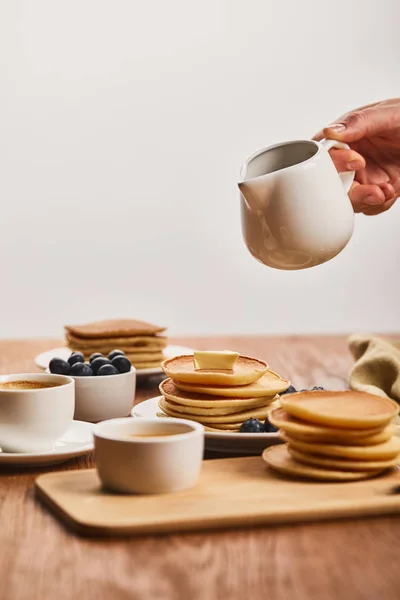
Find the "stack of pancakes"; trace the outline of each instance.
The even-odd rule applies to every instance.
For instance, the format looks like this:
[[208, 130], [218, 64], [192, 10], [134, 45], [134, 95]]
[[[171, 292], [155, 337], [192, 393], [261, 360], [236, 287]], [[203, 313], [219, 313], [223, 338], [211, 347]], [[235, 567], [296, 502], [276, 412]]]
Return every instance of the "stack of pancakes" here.
[[160, 384], [162, 397], [159, 402], [160, 411], [159, 416], [189, 419], [203, 424], [207, 431], [238, 432], [242, 423], [250, 418], [266, 419], [269, 405], [278, 397], [277, 395], [288, 388], [291, 383], [268, 369], [268, 365], [261, 360], [240, 356], [232, 370], [195, 370], [193, 355], [184, 355], [163, 362], [162, 368], [169, 377]]
[[82, 325], [65, 326], [66, 345], [73, 351], [81, 351], [87, 360], [91, 354], [98, 352], [105, 355], [114, 349], [118, 349], [124, 352], [134, 366], [139, 369], [158, 367], [164, 359], [163, 350], [167, 343], [167, 337], [160, 335], [166, 328], [133, 319], [116, 319], [89, 323]]
[[281, 399], [281, 406], [270, 411], [269, 418], [270, 422], [279, 428], [279, 434], [287, 444], [269, 448], [264, 451], [263, 458], [272, 469], [282, 473], [317, 480], [348, 481], [373, 477], [400, 463], [400, 439], [395, 436], [395, 428], [393, 421], [399, 411], [399, 405], [390, 399], [361, 392], [349, 391], [342, 392], [310, 391], [285, 395]]

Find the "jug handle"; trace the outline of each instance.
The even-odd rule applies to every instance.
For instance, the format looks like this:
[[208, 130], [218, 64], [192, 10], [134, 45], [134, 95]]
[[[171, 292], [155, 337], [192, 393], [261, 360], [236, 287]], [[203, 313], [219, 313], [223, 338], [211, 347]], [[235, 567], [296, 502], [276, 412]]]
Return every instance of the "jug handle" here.
[[[320, 141], [320, 143], [324, 149], [328, 152], [331, 148], [350, 149], [350, 147], [345, 143], [330, 139], [324, 139]], [[355, 171], [351, 171], [349, 172], [344, 172], [338, 173], [341, 179], [346, 192], [349, 192], [353, 183], [355, 176]]]

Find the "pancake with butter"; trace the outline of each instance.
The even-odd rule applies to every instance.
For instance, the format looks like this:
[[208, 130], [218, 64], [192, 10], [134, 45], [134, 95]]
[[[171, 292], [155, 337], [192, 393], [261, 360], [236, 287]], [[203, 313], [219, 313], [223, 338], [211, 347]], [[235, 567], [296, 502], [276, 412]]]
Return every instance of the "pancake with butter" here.
[[263, 459], [271, 469], [281, 474], [293, 477], [314, 480], [342, 482], [366, 479], [374, 476], [380, 473], [381, 470], [364, 472], [356, 471], [344, 471], [327, 468], [316, 467], [299, 462], [294, 459], [289, 452], [287, 445], [280, 445], [270, 447], [265, 449], [262, 455]]
[[394, 426], [390, 424], [382, 429], [382, 427], [362, 430], [342, 429], [314, 424], [305, 422], [290, 415], [281, 407], [271, 408], [268, 417], [270, 422], [276, 427], [286, 432], [293, 438], [308, 442], [343, 443], [351, 445], [367, 445], [375, 443], [380, 443], [391, 437], [395, 432]]
[[388, 441], [370, 446], [350, 446], [316, 443], [308, 443], [297, 440], [284, 432], [280, 432], [280, 437], [286, 442], [295, 450], [306, 453], [316, 454], [326, 456], [370, 461], [377, 460], [389, 460], [398, 457], [400, 453], [400, 439], [397, 437], [391, 437]]
[[[235, 413], [221, 416], [216, 416], [211, 414], [201, 415], [196, 415], [192, 414], [188, 415], [189, 419], [205, 424], [215, 424], [219, 423], [224, 425], [231, 424], [241, 424], [249, 418], [266, 419], [268, 412], [268, 405], [249, 410], [236, 412]], [[184, 413], [171, 407], [171, 403], [163, 398], [159, 399], [159, 408], [167, 415], [179, 418], [184, 418]]]
[[234, 406], [228, 407], [220, 407], [219, 405], [212, 407], [185, 406], [174, 402], [164, 396], [164, 405], [173, 411], [181, 413], [183, 418], [193, 415], [204, 416], [220, 416], [237, 414], [239, 412], [243, 410], [253, 411], [256, 409], [268, 406], [272, 399], [266, 402], [266, 401], [262, 399], [257, 401], [259, 402], [250, 408], [243, 407], [239, 408]]
[[[212, 408], [227, 408], [237, 412], [243, 410], [262, 405], [270, 405], [270, 400], [277, 399], [277, 396], [269, 396], [250, 398], [245, 399], [232, 397], [216, 396], [193, 392], [186, 392], [179, 390], [173, 380], [169, 378], [160, 383], [159, 387], [161, 394], [167, 399], [172, 402], [183, 406], [203, 408], [207, 407]], [[226, 388], [221, 388], [222, 395]]]
[[241, 398], [245, 399], [248, 398], [265, 397], [282, 393], [288, 389], [290, 385], [290, 381], [282, 378], [276, 373], [269, 369], [266, 373], [261, 376], [257, 381], [246, 385], [240, 385], [236, 386], [228, 385], [230, 387], [206, 385], [198, 385], [176, 381], [175, 384], [178, 389], [185, 392], [193, 392], [205, 394], [213, 396], [224, 397]]
[[243, 385], [254, 382], [262, 376], [268, 369], [268, 365], [264, 362], [257, 359], [239, 355], [232, 369], [225, 369], [218, 367], [211, 369], [195, 369], [194, 355], [182, 355], [177, 357], [166, 360], [160, 365], [168, 377], [172, 378], [176, 382], [207, 385], [222, 385], [226, 386], [237, 385]]
[[399, 412], [399, 407], [397, 403], [387, 398], [362, 392], [352, 391], [329, 392], [325, 391], [308, 391], [289, 394], [281, 398], [282, 407], [292, 416], [307, 422], [338, 428], [349, 429], [370, 429], [374, 427], [382, 427], [388, 424]]
[[203, 425], [204, 428], [206, 432], [217, 433], [223, 433], [227, 434], [234, 433], [239, 433], [240, 429], [238, 428], [232, 429], [226, 430], [228, 429], [221, 429], [216, 426], [212, 427], [211, 427], [208, 425]]
[[[196, 351], [191, 355], [180, 356], [164, 361], [161, 366], [169, 377], [158, 386], [163, 397], [159, 400], [160, 416], [167, 416], [171, 418], [183, 418], [199, 422], [209, 431], [233, 433], [247, 430], [248, 422], [242, 430], [242, 425], [251, 418], [249, 433], [254, 433], [253, 423], [257, 425], [258, 431], [262, 431], [264, 426], [256, 420], [264, 421], [267, 417], [269, 406], [279, 401], [276, 391], [286, 390], [290, 383], [271, 371], [261, 386], [255, 386], [256, 381], [263, 379], [268, 370], [268, 365], [259, 359], [242, 356], [235, 352], [225, 350], [221, 351]], [[203, 390], [214, 390], [209, 394]], [[186, 390], [180, 387], [189, 386]]]
[[330, 469], [349, 471], [362, 472], [384, 470], [395, 466], [398, 462], [398, 458], [379, 461], [366, 461], [335, 458], [304, 453], [294, 449], [289, 445], [289, 452], [295, 460], [308, 465]]
[[[202, 424], [205, 430], [210, 432], [231, 433], [235, 433], [239, 432], [239, 424], [211, 424]], [[159, 412], [155, 415], [160, 418], [178, 418], [167, 414], [163, 412]], [[182, 419], [182, 416], [178, 417]]]

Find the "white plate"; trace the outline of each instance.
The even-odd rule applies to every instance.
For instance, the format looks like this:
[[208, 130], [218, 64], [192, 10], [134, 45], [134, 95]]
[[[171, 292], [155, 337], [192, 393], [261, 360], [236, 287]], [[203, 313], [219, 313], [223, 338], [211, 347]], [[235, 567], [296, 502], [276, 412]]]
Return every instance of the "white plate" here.
[[[51, 359], [57, 357], [67, 360], [71, 353], [71, 350], [65, 347], [61, 347], [46, 351], [35, 357], [35, 364], [40, 368], [47, 369]], [[166, 358], [172, 358], [184, 354], [192, 354], [194, 350], [188, 347], [173, 345], [168, 345], [163, 351]], [[146, 377], [163, 374], [161, 367], [153, 367], [135, 371], [137, 376], [138, 377]]]
[[[277, 433], [261, 433], [255, 434], [235, 433], [205, 432], [205, 445], [206, 449], [215, 452], [243, 455], [257, 455], [261, 453], [267, 447], [281, 442]], [[157, 414], [160, 410], [158, 405], [161, 395], [142, 402], [132, 408], [131, 414], [133, 417], [144, 418], [158, 418]]]
[[22, 466], [49, 465], [59, 463], [92, 451], [94, 447], [92, 431], [92, 424], [80, 421], [73, 421], [72, 425], [60, 440], [56, 442], [55, 447], [51, 451], [39, 453], [7, 453], [0, 451], [0, 465], [15, 465]]
[[51, 359], [56, 357], [66, 360], [70, 357], [71, 352], [68, 348], [64, 347], [60, 347], [46, 351], [40, 354], [35, 357], [35, 363], [38, 367], [43, 369], [47, 369]]

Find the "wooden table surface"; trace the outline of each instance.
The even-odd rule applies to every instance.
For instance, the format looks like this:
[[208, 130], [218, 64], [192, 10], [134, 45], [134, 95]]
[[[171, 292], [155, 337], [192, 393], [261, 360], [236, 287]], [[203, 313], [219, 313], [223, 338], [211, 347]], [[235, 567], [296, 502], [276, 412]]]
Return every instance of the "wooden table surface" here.
[[[0, 474], [0, 600], [77, 600], [129, 599], [136, 600], [236, 600], [266, 598], [270, 600], [394, 600], [399, 598], [400, 517], [388, 517], [337, 522], [258, 528], [208, 533], [122, 539], [85, 539], [73, 535], [36, 500], [34, 493], [34, 480], [43, 470], [2, 470]], [[321, 385], [333, 389], [346, 388], [346, 375], [351, 364], [345, 337], [222, 337], [177, 339], [173, 342], [204, 349], [231, 348], [266, 360], [272, 368], [291, 380], [297, 388]], [[17, 341], [0, 341], [0, 373], [31, 372], [35, 369], [33, 359], [38, 352], [60, 345], [56, 340], [21, 340]], [[137, 402], [156, 395], [158, 380], [153, 378], [137, 390]], [[46, 470], [89, 467], [93, 464], [91, 455]]]

